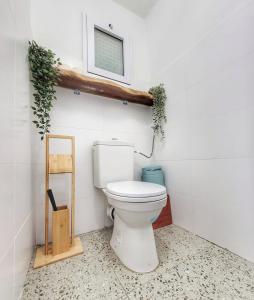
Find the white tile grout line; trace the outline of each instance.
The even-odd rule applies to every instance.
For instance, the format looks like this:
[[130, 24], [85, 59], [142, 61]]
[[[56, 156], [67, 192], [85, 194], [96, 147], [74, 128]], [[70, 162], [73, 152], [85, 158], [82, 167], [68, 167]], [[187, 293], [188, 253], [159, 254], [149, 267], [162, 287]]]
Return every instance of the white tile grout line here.
[[158, 162], [174, 162], [191, 161], [202, 161], [219, 160], [253, 160], [254, 158], [254, 156], [233, 156], [231, 157], [217, 157], [199, 158], [185, 158], [167, 159], [155, 159], [157, 163]]
[[6, 249], [2, 256], [0, 258], [0, 264], [2, 261], [8, 253], [13, 245], [14, 248], [15, 246], [15, 241], [17, 237], [21, 231], [27, 221], [30, 216], [32, 216], [32, 211], [30, 211], [30, 212], [27, 216], [22, 224], [17, 231], [13, 237], [11, 242], [7, 248]]
[[6, 257], [11, 249], [12, 247], [14, 250], [14, 239], [12, 239], [11, 243], [9, 245], [5, 250], [5, 251], [0, 258], [0, 265], [2, 262]]
[[223, 18], [215, 25], [213, 29], [209, 30], [205, 33], [204, 33], [202, 37], [197, 40], [197, 41], [193, 43], [194, 44], [187, 49], [183, 51], [181, 54], [176, 57], [159, 72], [156, 74], [155, 78], [158, 78], [163, 74], [172, 66], [177, 62], [179, 61], [189, 53], [195, 48], [205, 39], [217, 31], [222, 25], [227, 24], [230, 20], [232, 18], [240, 11], [251, 4], [252, 2], [252, 0], [250, 0], [245, 3], [233, 9], [229, 14], [229, 15]]
[[[216, 74], [220, 72], [220, 74], [221, 74], [229, 69], [232, 65], [233, 64], [240, 60], [245, 58], [246, 57], [250, 56], [254, 53], [254, 49], [251, 50], [229, 61], [226, 65], [222, 67], [219, 67], [212, 73]], [[210, 80], [208, 76], [205, 76], [201, 79], [193, 83], [184, 89], [188, 93], [192, 88], [201, 84], [202, 83], [207, 82]]]

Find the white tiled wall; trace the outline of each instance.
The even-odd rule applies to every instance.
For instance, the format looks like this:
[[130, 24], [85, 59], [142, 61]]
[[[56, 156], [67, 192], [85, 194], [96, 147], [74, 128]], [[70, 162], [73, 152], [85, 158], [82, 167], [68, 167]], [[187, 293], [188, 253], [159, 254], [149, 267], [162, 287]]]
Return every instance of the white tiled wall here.
[[[86, 232], [104, 227], [105, 223], [105, 211], [106, 199], [102, 192], [93, 187], [92, 152], [92, 146], [93, 142], [100, 139], [105, 140], [116, 138], [134, 143], [140, 151], [150, 153], [152, 140], [151, 121], [151, 108], [140, 105], [130, 104], [126, 106], [120, 101], [82, 93], [78, 96], [74, 94], [72, 90], [57, 88], [57, 99], [52, 112], [52, 133], [74, 135], [76, 139], [76, 168], [77, 172], [76, 181], [76, 233]], [[82, 33], [82, 15], [84, 11], [97, 17], [101, 14], [109, 20], [116, 29], [119, 25], [132, 39], [133, 57], [132, 80], [133, 86], [148, 90], [148, 84], [150, 80], [149, 63], [147, 49], [145, 24], [143, 20], [112, 1], [86, 0], [69, 1], [57, 0], [53, 1], [49, 0], [40, 1], [34, 0], [32, 4], [32, 23], [33, 37], [38, 43], [55, 51], [65, 64], [82, 69], [84, 64], [82, 49], [83, 38]], [[44, 184], [44, 145], [40, 141], [38, 135], [34, 135], [33, 154], [34, 170], [33, 174], [34, 194], [33, 198], [36, 204], [36, 228], [37, 234], [36, 239], [37, 243], [43, 243]], [[55, 176], [51, 181], [51, 186], [55, 194], [58, 203], [65, 202], [67, 198], [68, 186], [68, 179], [63, 179], [64, 175]], [[138, 178], [142, 166], [151, 163], [147, 159], [136, 156], [135, 162], [136, 178]], [[60, 184], [62, 179], [64, 183]]]
[[254, 84], [254, 1], [211, 0], [207, 1], [197, 0], [193, 1], [183, 0], [168, 1], [160, 0], [146, 20], [148, 28], [148, 38], [150, 47], [153, 82], [164, 82], [168, 96], [167, 110], [168, 116], [166, 141], [156, 153], [156, 161], [163, 165], [166, 172], [167, 186], [171, 194], [174, 223], [186, 228], [254, 262], [254, 220], [253, 216], [254, 206], [254, 170], [253, 166], [254, 144]]
[[30, 2], [27, 0], [23, 1], [13, 0], [4, 0], [0, 2], [0, 123], [0, 135], [1, 139], [0, 148], [0, 189], [1, 193], [0, 200], [1, 205], [0, 214], [0, 230], [1, 234], [0, 251], [0, 299], [19, 299], [29, 262], [32, 254], [33, 240], [33, 226], [31, 192], [31, 175], [30, 112], [30, 93], [28, 69], [26, 61], [28, 39], [31, 35], [30, 28]]

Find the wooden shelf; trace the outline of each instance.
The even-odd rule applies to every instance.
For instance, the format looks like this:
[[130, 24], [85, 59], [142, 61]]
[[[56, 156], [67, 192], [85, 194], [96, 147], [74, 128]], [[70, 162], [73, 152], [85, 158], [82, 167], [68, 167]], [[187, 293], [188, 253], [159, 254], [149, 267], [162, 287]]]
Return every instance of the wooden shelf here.
[[55, 174], [68, 173], [72, 173], [73, 168], [72, 159], [72, 155], [68, 155], [60, 154], [54, 155], [50, 154], [49, 157], [49, 174]]
[[79, 72], [74, 70], [61, 67], [60, 70], [60, 75], [58, 85], [59, 86], [70, 89], [76, 89], [88, 93], [105, 97], [110, 98], [121, 100], [125, 100], [129, 102], [141, 104], [148, 106], [152, 106], [153, 102], [153, 96], [147, 92], [135, 90], [121, 85], [113, 81], [97, 78], [85, 75]]

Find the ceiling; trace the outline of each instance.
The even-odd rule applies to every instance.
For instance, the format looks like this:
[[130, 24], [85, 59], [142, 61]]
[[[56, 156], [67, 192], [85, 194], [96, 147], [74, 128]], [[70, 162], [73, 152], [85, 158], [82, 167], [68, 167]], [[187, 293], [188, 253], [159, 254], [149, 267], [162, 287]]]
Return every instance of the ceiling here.
[[157, 0], [112, 0], [114, 1], [121, 5], [130, 10], [136, 14], [142, 17], [146, 17], [149, 12], [150, 11]]

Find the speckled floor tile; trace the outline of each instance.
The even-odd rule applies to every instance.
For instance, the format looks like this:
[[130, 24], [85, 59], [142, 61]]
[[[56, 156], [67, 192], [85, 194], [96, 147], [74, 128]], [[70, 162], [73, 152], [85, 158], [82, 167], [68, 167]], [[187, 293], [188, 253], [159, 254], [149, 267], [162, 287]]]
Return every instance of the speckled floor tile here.
[[[138, 283], [137, 288], [129, 293], [129, 299], [150, 299], [148, 300], [157, 299], [194, 299], [192, 300], [201, 299], [250, 299], [248, 300], [254, 299], [254, 294], [249, 282], [247, 283], [243, 277], [240, 278], [239, 282], [235, 281], [236, 277], [228, 272], [223, 275], [219, 271], [208, 273], [203, 271], [203, 266], [199, 266], [200, 269], [198, 273], [197, 268], [194, 268], [193, 261], [186, 260], [181, 263], [164, 271], [156, 276], [150, 281], [144, 284]], [[231, 287], [228, 281], [233, 285]]]
[[167, 247], [175, 251], [178, 255], [182, 257], [186, 257], [188, 255], [194, 255], [197, 251], [198, 250], [208, 247], [212, 244], [196, 235], [193, 234], [176, 226], [173, 225], [172, 224], [168, 230], [166, 229], [167, 227], [162, 228], [155, 232], [155, 235], [165, 242], [167, 245]]
[[104, 229], [100, 231], [93, 231], [93, 232], [80, 235], [80, 238], [84, 248], [85, 254], [87, 256], [93, 256], [99, 254], [102, 250], [104, 248], [108, 246], [110, 238], [109, 237], [109, 233], [112, 231], [107, 229]]
[[142, 300], [179, 299], [199, 299], [234, 300], [239, 299], [254, 300], [254, 265], [240, 257], [176, 226], [172, 225], [155, 231], [156, 244], [160, 262], [156, 270], [150, 273], [144, 274], [134, 273], [123, 266], [110, 247], [109, 243], [113, 229], [107, 229], [80, 235], [86, 253], [36, 270], [32, 270], [32, 263], [27, 275], [22, 300], [70, 300], [74, 299], [85, 300], [113, 299], [121, 300], [144, 299]]
[[248, 272], [247, 272], [233, 268], [232, 268], [226, 272], [224, 279], [222, 283], [226, 286], [234, 293], [236, 297], [243, 299], [254, 299], [254, 277], [252, 276], [250, 277]]
[[61, 300], [66, 299], [118, 299], [125, 296], [125, 293], [120, 284], [112, 268], [102, 259], [98, 255], [94, 256], [90, 256], [80, 255], [55, 264], [50, 265], [39, 269], [28, 271], [27, 280], [25, 285], [22, 299], [57, 299]]
[[186, 280], [182, 278], [174, 268], [172, 268], [169, 273], [161, 274], [149, 282], [148, 281], [145, 285], [139, 284], [137, 289], [130, 292], [129, 295], [129, 299], [155, 300], [160, 299], [199, 299], [199, 290], [198, 292], [199, 287], [198, 282], [192, 282], [190, 283]]

